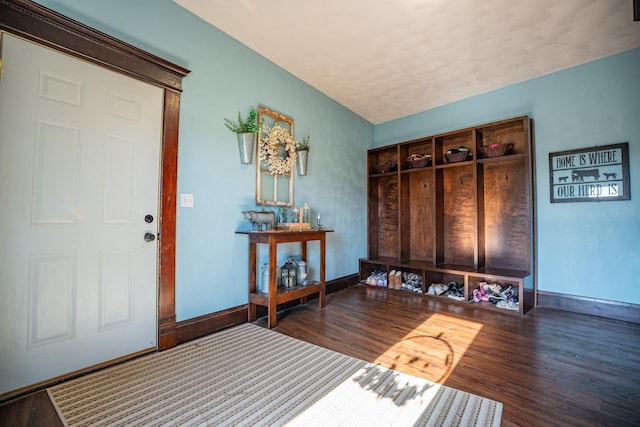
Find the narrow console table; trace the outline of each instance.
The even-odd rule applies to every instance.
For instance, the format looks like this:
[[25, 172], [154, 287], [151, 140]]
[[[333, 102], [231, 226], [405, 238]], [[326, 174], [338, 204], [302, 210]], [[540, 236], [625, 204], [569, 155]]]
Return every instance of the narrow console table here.
[[[326, 246], [326, 233], [333, 230], [287, 231], [269, 230], [271, 231], [238, 231], [237, 234], [247, 234], [249, 239], [248, 288], [248, 322], [256, 321], [257, 315], [256, 310], [257, 306], [267, 307], [268, 315], [268, 329], [277, 326], [277, 305], [297, 299], [302, 303], [306, 302], [306, 297], [315, 294], [319, 294], [319, 307], [324, 309], [326, 290], [325, 276]], [[307, 262], [307, 241], [320, 241], [320, 273], [319, 281], [309, 285], [289, 288], [277, 287], [276, 273], [277, 251], [277, 244], [286, 243], [300, 242], [302, 260]], [[269, 286], [268, 295], [257, 291], [257, 244], [268, 244]]]

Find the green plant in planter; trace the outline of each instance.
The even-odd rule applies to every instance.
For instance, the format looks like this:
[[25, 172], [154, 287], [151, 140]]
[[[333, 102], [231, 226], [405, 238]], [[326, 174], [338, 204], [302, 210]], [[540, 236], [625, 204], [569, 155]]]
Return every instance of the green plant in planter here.
[[310, 135], [305, 136], [307, 137], [303, 137], [302, 142], [297, 145], [296, 151], [310, 151]]
[[230, 119], [224, 118], [224, 123], [227, 128], [231, 131], [238, 134], [245, 133], [249, 133], [258, 134], [260, 127], [257, 121], [257, 113], [255, 109], [251, 109], [249, 113], [246, 121], [243, 121], [240, 111], [238, 113], [238, 121], [236, 122], [231, 121]]

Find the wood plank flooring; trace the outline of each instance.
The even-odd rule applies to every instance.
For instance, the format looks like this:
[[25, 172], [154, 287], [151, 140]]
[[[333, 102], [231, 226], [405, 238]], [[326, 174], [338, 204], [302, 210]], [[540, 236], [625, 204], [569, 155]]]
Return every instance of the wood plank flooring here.
[[[358, 285], [328, 296], [327, 308], [319, 310], [316, 304], [308, 304], [279, 314], [279, 324], [274, 330], [348, 355], [502, 402], [504, 406], [503, 426], [640, 426], [640, 325], [551, 309], [537, 308], [524, 317], [492, 312], [406, 292]], [[261, 318], [256, 324], [267, 325]]]
[[[368, 361], [503, 402], [503, 426], [640, 426], [640, 325], [538, 307], [523, 318], [479, 309], [410, 293], [357, 285], [327, 296], [327, 307], [321, 311], [314, 302], [279, 313], [276, 331]], [[60, 425], [45, 392], [0, 406], [0, 426], [29, 426]], [[261, 318], [255, 323], [266, 327], [266, 318]]]
[[46, 391], [39, 391], [14, 400], [0, 406], [0, 426], [13, 427], [63, 427], [64, 425], [59, 418], [55, 409]]

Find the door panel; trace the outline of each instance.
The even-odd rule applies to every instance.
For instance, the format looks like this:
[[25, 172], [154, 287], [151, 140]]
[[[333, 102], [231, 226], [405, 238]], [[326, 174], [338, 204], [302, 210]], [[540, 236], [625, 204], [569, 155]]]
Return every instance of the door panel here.
[[30, 257], [29, 268], [29, 315], [27, 319], [29, 323], [27, 348], [53, 343], [73, 338], [75, 334], [75, 298], [77, 282], [76, 275], [77, 257], [73, 254], [58, 254], [54, 255], [35, 255]]
[[31, 208], [32, 212], [32, 225], [54, 226], [59, 225], [77, 225], [77, 202], [79, 182], [80, 138], [80, 128], [39, 120], [36, 124], [36, 135], [34, 165], [34, 177]]
[[[158, 241], [145, 242], [144, 233], [158, 234], [159, 159], [162, 125], [163, 90], [159, 88], [3, 33], [2, 38], [3, 69], [0, 78], [0, 219], [0, 281], [0, 389], [1, 393], [156, 346], [157, 342], [157, 280]], [[148, 225], [144, 220], [146, 214], [152, 214], [155, 220]]]

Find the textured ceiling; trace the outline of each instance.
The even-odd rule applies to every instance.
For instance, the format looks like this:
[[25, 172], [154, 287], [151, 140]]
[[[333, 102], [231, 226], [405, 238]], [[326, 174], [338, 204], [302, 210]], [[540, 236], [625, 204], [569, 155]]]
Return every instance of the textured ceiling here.
[[632, 0], [333, 0], [310, 1], [299, 0], [173, 0], [177, 3], [374, 124], [381, 123], [640, 46], [640, 22], [633, 22]]

